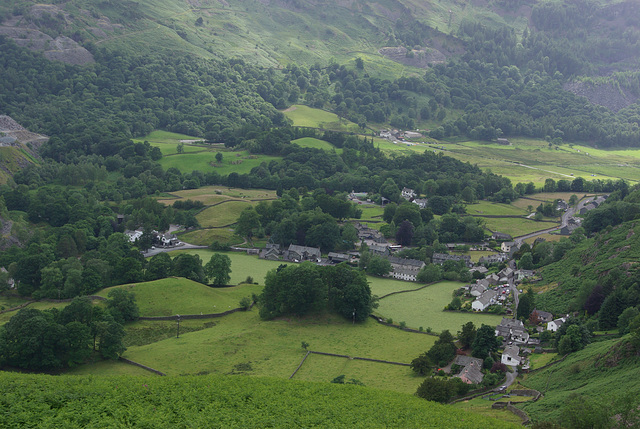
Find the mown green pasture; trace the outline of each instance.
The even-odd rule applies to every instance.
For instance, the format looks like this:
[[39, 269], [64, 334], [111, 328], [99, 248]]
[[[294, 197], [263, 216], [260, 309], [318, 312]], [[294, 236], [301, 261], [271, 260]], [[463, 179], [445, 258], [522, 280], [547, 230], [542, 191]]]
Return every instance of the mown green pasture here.
[[418, 398], [411, 395], [377, 390], [359, 386], [277, 380], [264, 378], [217, 376], [161, 377], [150, 374], [144, 376], [82, 377], [3, 373], [0, 377], [0, 392], [5, 412], [2, 417], [3, 427], [122, 427], [133, 426], [158, 428], [195, 427], [255, 428], [268, 427], [314, 427], [369, 428], [404, 427], [427, 428], [509, 428], [517, 426]]
[[207, 147], [202, 147], [202, 145], [194, 145], [189, 142], [203, 142], [202, 138], [180, 134], [161, 130], [157, 130], [152, 132], [143, 138], [132, 140], [135, 142], [141, 142], [148, 141], [151, 146], [160, 147], [163, 156], [177, 154], [177, 146], [182, 141], [186, 141], [183, 147], [184, 153], [201, 152], [207, 150]]
[[553, 242], [561, 240], [564, 237], [566, 238], [567, 236], [563, 236], [555, 233], [551, 234], [552, 233], [544, 233], [546, 234], [541, 234], [537, 236], [526, 239], [524, 241], [530, 245], [532, 245], [537, 238], [542, 238], [546, 240], [547, 241]]
[[269, 163], [270, 161], [281, 159], [278, 157], [263, 155], [250, 155], [247, 151], [235, 152], [223, 152], [224, 159], [219, 165], [215, 158], [218, 150], [208, 150], [195, 153], [187, 153], [179, 154], [163, 157], [159, 162], [164, 169], [175, 168], [184, 173], [189, 173], [195, 170], [203, 172], [215, 171], [221, 175], [227, 175], [233, 172], [240, 174], [247, 174], [255, 167], [259, 166], [263, 162]]
[[419, 385], [424, 379], [413, 372], [409, 367], [337, 357], [311, 354], [297, 373], [294, 378], [300, 380], [323, 382], [328, 382], [341, 375], [345, 375], [345, 381], [355, 379], [370, 387], [387, 390], [389, 386], [394, 386], [393, 390], [410, 394], [414, 393]]
[[243, 210], [254, 205], [251, 201], [234, 200], [232, 201], [226, 201], [211, 207], [206, 208], [197, 214], [196, 218], [202, 227], [207, 228], [228, 226], [235, 223]]
[[514, 205], [484, 201], [480, 201], [476, 203], [466, 205], [466, 212], [471, 215], [508, 215], [519, 216], [528, 214], [528, 212]]
[[362, 211], [362, 215], [358, 221], [372, 221], [370, 220], [378, 221], [382, 221], [382, 216], [384, 212], [384, 208], [380, 206], [376, 205], [366, 204], [362, 204], [358, 206]]
[[497, 231], [509, 234], [514, 237], [524, 235], [538, 231], [548, 229], [560, 225], [559, 222], [539, 222], [534, 220], [523, 218], [484, 218], [486, 227], [493, 231]]
[[[303, 137], [303, 138], [292, 140], [291, 143], [306, 148], [313, 148], [330, 151], [336, 149], [332, 144], [326, 141], [310, 137]], [[336, 150], [339, 152], [342, 150]]]
[[253, 277], [254, 281], [262, 285], [264, 284], [264, 277], [269, 270], [277, 268], [283, 261], [272, 261], [260, 259], [256, 256], [250, 255], [240, 252], [216, 252], [204, 249], [190, 249], [186, 250], [177, 250], [169, 253], [173, 257], [181, 253], [195, 254], [199, 255], [205, 265], [214, 253], [224, 253], [232, 260], [231, 269], [231, 278], [230, 283], [235, 285], [242, 282], [249, 276]]
[[[405, 322], [408, 327], [416, 329], [420, 327], [424, 329], [431, 328], [434, 332], [438, 333], [444, 330], [449, 330], [453, 333], [458, 331], [464, 323], [471, 321], [478, 327], [483, 323], [495, 326], [500, 323], [501, 316], [487, 314], [448, 312], [442, 311], [445, 306], [451, 302], [453, 291], [461, 287], [463, 283], [446, 281], [434, 284], [422, 289], [393, 295], [379, 300], [379, 306], [373, 313], [385, 319], [391, 318], [394, 323]], [[413, 283], [382, 279], [386, 282], [379, 281], [375, 278], [370, 278], [372, 293], [381, 296], [389, 292], [395, 281], [397, 290], [407, 290], [416, 288], [421, 285]]]
[[558, 199], [564, 200], [568, 202], [570, 197], [575, 194], [580, 200], [586, 193], [566, 192], [558, 192], [548, 193], [544, 192], [530, 195], [524, 198], [520, 198], [516, 200], [511, 203], [512, 205], [522, 209], [526, 209], [530, 204], [534, 210], [542, 203], [549, 202], [553, 202]]
[[[288, 378], [298, 366], [305, 353], [301, 346], [302, 341], [308, 342], [310, 350], [409, 363], [416, 356], [428, 349], [434, 342], [436, 337], [408, 332], [379, 324], [372, 319], [356, 325], [338, 316], [322, 314], [307, 316], [303, 319], [287, 318], [263, 322], [255, 309], [248, 312], [238, 312], [215, 320], [215, 326], [143, 346], [131, 346], [123, 356], [171, 375], [178, 375], [204, 373], [225, 374], [240, 372], [250, 375]], [[373, 387], [395, 389], [394, 385], [382, 384]], [[408, 370], [404, 376], [416, 379]], [[381, 373], [386, 370], [386, 365], [378, 368]], [[245, 370], [238, 369], [244, 364]]]
[[327, 129], [331, 130], [357, 132], [360, 130], [357, 124], [341, 118], [335, 114], [330, 112], [301, 105], [295, 105], [283, 111], [286, 117], [293, 121], [293, 126]]
[[180, 240], [190, 244], [207, 246], [216, 241], [220, 243], [225, 243], [229, 245], [238, 245], [243, 243], [243, 239], [235, 234], [232, 228], [209, 228], [205, 229], [199, 229], [190, 231], [179, 235]]
[[106, 297], [112, 288], [123, 288], [135, 294], [141, 316], [166, 316], [180, 314], [220, 313], [239, 306], [239, 301], [244, 297], [251, 297], [254, 293], [259, 294], [262, 288], [257, 285], [247, 284], [226, 288], [214, 288], [183, 278], [176, 278], [173, 277], [149, 282], [117, 286], [100, 291], [98, 295]]
[[475, 164], [484, 169], [490, 169], [495, 173], [508, 177], [514, 182], [533, 182], [538, 186], [542, 186], [546, 178], [561, 179], [570, 181], [579, 176], [587, 180], [600, 179], [609, 179], [616, 180], [620, 178], [631, 181], [640, 181], [640, 150], [595, 150], [589, 147], [561, 145], [556, 151], [555, 147], [549, 148], [548, 143], [540, 140], [520, 138], [513, 138], [511, 146], [505, 146], [494, 143], [471, 141], [448, 144], [438, 144], [437, 148], [443, 147], [446, 155]]
[[200, 201], [205, 205], [212, 205], [223, 201], [235, 199], [246, 200], [268, 200], [277, 198], [276, 192], [272, 190], [252, 189], [229, 188], [222, 186], [208, 186], [195, 189], [177, 191], [170, 194], [175, 198], [162, 198], [157, 201], [169, 205], [178, 199], [189, 199], [195, 201]]

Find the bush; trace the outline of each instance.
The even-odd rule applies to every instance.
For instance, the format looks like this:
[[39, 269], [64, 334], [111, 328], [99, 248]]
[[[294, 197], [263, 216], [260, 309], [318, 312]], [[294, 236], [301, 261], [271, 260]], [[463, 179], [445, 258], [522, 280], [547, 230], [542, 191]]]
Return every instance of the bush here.
[[406, 322], [402, 321], [400, 322], [399, 323], [399, 327], [402, 329], [406, 328]]
[[231, 249], [229, 245], [225, 243], [222, 243], [216, 240], [217, 241], [214, 241], [210, 244], [209, 249], [215, 251], [230, 251]]
[[243, 297], [240, 301], [239, 303], [240, 307], [246, 311], [250, 309], [252, 303], [250, 298], [248, 297]]
[[252, 276], [247, 276], [244, 282], [244, 283], [249, 284], [253, 284], [254, 282], [254, 280]]

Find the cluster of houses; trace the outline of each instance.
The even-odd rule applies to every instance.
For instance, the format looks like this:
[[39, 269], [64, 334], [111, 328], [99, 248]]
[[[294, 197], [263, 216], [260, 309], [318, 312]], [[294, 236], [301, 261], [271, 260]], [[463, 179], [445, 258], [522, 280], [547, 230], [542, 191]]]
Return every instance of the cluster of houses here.
[[[162, 233], [155, 230], [151, 231], [152, 237], [152, 243], [153, 247], [171, 247], [180, 245], [181, 243], [176, 235], [168, 232]], [[134, 243], [142, 237], [143, 233], [143, 229], [138, 229], [134, 230], [129, 230], [125, 231], [125, 235], [127, 235], [130, 242]]]
[[[475, 311], [484, 311], [489, 307], [493, 305], [504, 305], [510, 293], [510, 284], [528, 277], [533, 276], [534, 272], [529, 270], [515, 270], [510, 267], [506, 267], [498, 273], [490, 274], [483, 279], [477, 280], [475, 284], [469, 285], [464, 287], [469, 295], [476, 298], [470, 307]], [[476, 267], [474, 271], [486, 272], [486, 267]]]
[[[531, 338], [522, 321], [510, 318], [503, 318], [495, 330], [495, 337], [503, 337], [503, 351], [501, 355], [501, 363], [508, 366], [515, 367], [520, 366], [525, 370], [529, 369], [528, 360], [528, 356], [535, 351], [540, 352], [540, 341], [535, 338]], [[484, 360], [464, 355], [457, 355], [451, 364], [462, 367], [459, 373], [453, 376], [459, 378], [467, 384], [480, 384], [483, 380], [484, 374], [482, 373], [483, 361]], [[555, 332], [566, 321], [566, 317], [554, 319], [551, 313], [538, 310], [534, 310], [531, 315], [532, 322], [544, 325], [546, 322], [546, 329]], [[538, 330], [544, 330], [544, 327], [540, 326]]]
[[[511, 366], [516, 366], [521, 365], [525, 370], [529, 368], [528, 363], [527, 356], [535, 350], [540, 350], [540, 343], [539, 339], [531, 338], [522, 321], [515, 319], [507, 318], [503, 318], [501, 322], [496, 328], [495, 335], [503, 338], [503, 342], [504, 350], [501, 357], [501, 363]], [[537, 328], [539, 332], [544, 331], [544, 326], [546, 323], [546, 330], [556, 332], [566, 321], [568, 316], [554, 319], [551, 313], [535, 309], [532, 313], [530, 319], [534, 323], [541, 325]]]

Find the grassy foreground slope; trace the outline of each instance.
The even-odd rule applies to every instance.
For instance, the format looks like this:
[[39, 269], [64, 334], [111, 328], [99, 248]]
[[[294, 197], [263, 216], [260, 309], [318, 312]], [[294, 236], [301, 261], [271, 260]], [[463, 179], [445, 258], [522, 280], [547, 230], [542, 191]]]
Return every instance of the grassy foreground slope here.
[[635, 398], [636, 406], [640, 399], [640, 385], [638, 381], [638, 370], [640, 362], [640, 355], [628, 356], [625, 348], [620, 346], [620, 340], [615, 339], [591, 344], [581, 351], [571, 354], [562, 362], [527, 377], [523, 384], [544, 393], [544, 398], [538, 401], [524, 404], [522, 408], [537, 421], [550, 420], [558, 420], [562, 414], [562, 409], [572, 394], [583, 395], [605, 406], [610, 406], [612, 402], [622, 395], [630, 395]]
[[0, 377], [0, 394], [3, 399], [3, 412], [0, 416], [0, 427], [151, 427], [156, 428], [173, 427], [369, 427], [509, 428], [516, 426], [422, 400], [411, 396], [354, 386], [252, 378], [207, 376], [199, 377], [89, 377], [30, 375], [2, 373]]

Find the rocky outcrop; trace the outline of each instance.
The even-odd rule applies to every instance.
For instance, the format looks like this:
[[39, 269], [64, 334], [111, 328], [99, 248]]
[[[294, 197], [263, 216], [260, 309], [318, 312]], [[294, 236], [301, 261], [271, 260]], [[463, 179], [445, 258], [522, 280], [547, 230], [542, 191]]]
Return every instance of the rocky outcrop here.
[[444, 63], [446, 59], [445, 55], [437, 49], [432, 49], [428, 48], [424, 49], [408, 51], [405, 47], [399, 46], [401, 47], [387, 47], [381, 48], [378, 52], [382, 55], [392, 60], [405, 65], [422, 68], [427, 68], [433, 64]]
[[565, 90], [586, 98], [593, 104], [600, 105], [608, 108], [615, 112], [627, 107], [632, 104], [636, 103], [640, 97], [623, 88], [619, 89], [610, 83], [595, 84], [577, 81], [568, 83], [563, 86]]

